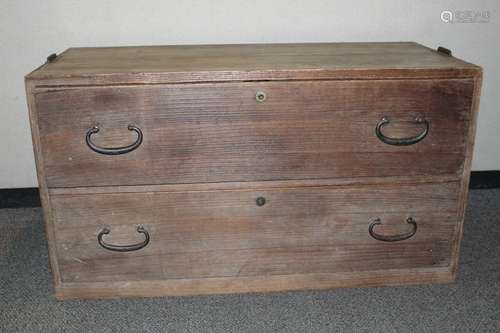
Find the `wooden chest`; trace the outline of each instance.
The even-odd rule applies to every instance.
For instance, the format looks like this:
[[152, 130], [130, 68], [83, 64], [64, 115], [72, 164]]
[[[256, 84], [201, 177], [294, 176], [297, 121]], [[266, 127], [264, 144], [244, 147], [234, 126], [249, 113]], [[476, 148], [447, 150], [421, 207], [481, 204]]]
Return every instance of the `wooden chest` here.
[[60, 299], [250, 292], [441, 282], [451, 282], [456, 274], [467, 193], [482, 73], [481, 68], [415, 43], [344, 43], [336, 44], [297, 44], [86, 48], [73, 48], [49, 58], [46, 64], [25, 77], [35, 153], [56, 297]]

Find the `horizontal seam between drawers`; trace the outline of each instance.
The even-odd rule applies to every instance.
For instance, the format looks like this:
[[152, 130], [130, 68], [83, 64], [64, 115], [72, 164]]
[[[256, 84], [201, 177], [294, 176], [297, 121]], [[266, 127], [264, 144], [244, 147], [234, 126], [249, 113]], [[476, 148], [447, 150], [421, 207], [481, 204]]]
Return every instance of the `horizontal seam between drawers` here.
[[[230, 181], [224, 182], [190, 183], [160, 184], [115, 185], [92, 186], [78, 187], [49, 187], [49, 194], [54, 196], [71, 194], [72, 195], [134, 193], [163, 192], [171, 193], [174, 192], [200, 192], [223, 191], [245, 191], [273, 189], [314, 188], [332, 187], [333, 188], [394, 185], [398, 186], [441, 183], [456, 183], [462, 180], [458, 174], [443, 174], [434, 176], [430, 179], [418, 179], [419, 176], [415, 176], [414, 179], [409, 179], [393, 177], [381, 177], [381, 180], [370, 182], [366, 180], [374, 177], [367, 176], [345, 181], [345, 178], [334, 179], [330, 178], [300, 179], [256, 181], [248, 181], [238, 182]], [[307, 184], [307, 182], [314, 182], [331, 181], [331, 183], [325, 184]], [[105, 191], [96, 193], [92, 191], [96, 189], [106, 190]], [[233, 187], [225, 187], [217, 188], [218, 185], [235, 186]], [[281, 182], [279, 184], [265, 184], [269, 182]], [[189, 189], [189, 186], [200, 187], [197, 189]], [[71, 191], [81, 191], [84, 193], [71, 193]], [[121, 191], [114, 191], [112, 190], [120, 187]], [[202, 188], [205, 187], [216, 186], [213, 188]], [[284, 183], [296, 183], [294, 184], [280, 184]], [[185, 188], [176, 188], [174, 187], [187, 187]], [[245, 188], [246, 185], [250, 187]]]
[[[382, 78], [378, 75], [372, 75], [374, 76], [358, 77], [360, 78], [352, 77], [326, 78], [288, 79], [280, 79], [264, 80], [260, 79], [254, 80], [232, 80], [210, 81], [171, 82], [164, 82], [124, 83], [116, 83], [72, 85], [71, 84], [59, 85], [35, 85], [34, 90], [57, 89], [71, 89], [99, 87], [122, 87], [145, 86], [176, 85], [193, 85], [230, 83], [261, 83], [284, 82], [301, 82], [334, 81], [402, 81], [406, 81], [410, 80], [415, 81], [419, 81], [430, 80], [434, 81], [439, 80], [447, 81], [454, 80], [474, 80], [477, 75], [451, 76], [431, 76], [399, 77], [397, 76], [393, 77], [389, 76]], [[34, 81], [43, 80], [49, 80], [53, 79], [58, 80], [69, 80], [66, 78], [45, 78], [43, 79], [33, 79]], [[87, 79], [84, 75], [83, 77], [74, 76], [68, 79]], [[126, 74], [115, 74], [118, 75], [128, 75]], [[463, 68], [467, 70], [469, 68]]]

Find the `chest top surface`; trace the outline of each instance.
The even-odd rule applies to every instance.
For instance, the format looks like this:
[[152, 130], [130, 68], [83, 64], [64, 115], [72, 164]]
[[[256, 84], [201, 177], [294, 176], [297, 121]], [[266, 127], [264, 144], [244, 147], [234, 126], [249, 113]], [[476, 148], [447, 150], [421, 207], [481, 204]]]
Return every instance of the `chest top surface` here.
[[117, 84], [128, 83], [169, 83], [268, 80], [376, 78], [381, 77], [393, 78], [402, 77], [465, 77], [475, 75], [479, 67], [413, 42], [394, 42], [392, 43], [335, 43], [200, 45], [110, 47], [70, 48], [28, 75], [26, 80], [33, 80], [42, 85]]

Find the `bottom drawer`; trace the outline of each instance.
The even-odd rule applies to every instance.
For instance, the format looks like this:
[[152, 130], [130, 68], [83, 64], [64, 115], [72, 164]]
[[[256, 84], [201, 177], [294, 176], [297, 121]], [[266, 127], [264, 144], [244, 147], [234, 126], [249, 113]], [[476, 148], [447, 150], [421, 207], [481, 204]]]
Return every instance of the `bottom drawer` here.
[[[185, 192], [158, 192], [101, 194], [55, 195], [51, 197], [54, 220], [56, 248], [61, 283], [162, 280], [228, 277], [250, 277], [318, 273], [361, 272], [395, 269], [444, 267], [450, 265], [452, 246], [457, 220], [459, 184], [451, 182], [438, 184], [392, 185], [341, 187], [337, 186]], [[116, 246], [135, 245], [129, 248], [112, 248]], [[114, 250], [133, 250], [126, 252], [118, 252]], [[97, 239], [101, 233], [101, 245]]]

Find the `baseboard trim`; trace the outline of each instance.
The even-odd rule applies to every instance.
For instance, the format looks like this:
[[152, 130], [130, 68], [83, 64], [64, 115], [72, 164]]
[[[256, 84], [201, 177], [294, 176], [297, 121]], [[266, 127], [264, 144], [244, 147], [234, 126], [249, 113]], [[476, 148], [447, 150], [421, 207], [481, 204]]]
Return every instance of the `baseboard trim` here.
[[0, 189], [0, 208], [18, 208], [37, 207], [41, 206], [38, 188], [14, 188], [12, 189]]
[[494, 170], [492, 171], [475, 171], [471, 173], [470, 184], [469, 189], [483, 189], [500, 188], [500, 170]]
[[[13, 189], [0, 189], [0, 208], [16, 208], [39, 207], [40, 203], [38, 188], [15, 188]], [[492, 171], [475, 171], [471, 173], [470, 185], [469, 189], [485, 189], [500, 188], [500, 170], [496, 170]]]

